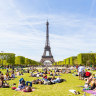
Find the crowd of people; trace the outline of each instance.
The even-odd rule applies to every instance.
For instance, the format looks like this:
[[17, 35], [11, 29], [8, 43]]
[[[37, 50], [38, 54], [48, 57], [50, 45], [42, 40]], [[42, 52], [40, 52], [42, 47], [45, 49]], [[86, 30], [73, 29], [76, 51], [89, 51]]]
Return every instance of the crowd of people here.
[[10, 70], [7, 68], [5, 74], [3, 74], [0, 70], [0, 87], [3, 88], [8, 88], [11, 86], [6, 82], [9, 80], [14, 80], [14, 79], [19, 77], [17, 76], [20, 76], [24, 74], [29, 73], [31, 78], [34, 78], [35, 76], [35, 79], [31, 81], [25, 81], [24, 78], [21, 78], [19, 81], [18, 87], [14, 87], [13, 85], [12, 89], [18, 91], [23, 90], [21, 91], [28, 92], [32, 92], [34, 89], [32, 87], [33, 84], [39, 84], [50, 85], [63, 82], [64, 81], [65, 81], [64, 79], [60, 78], [61, 74], [62, 73], [66, 73], [66, 69], [65, 71], [57, 68], [53, 69], [49, 70], [51, 69], [45, 68], [39, 71], [39, 70], [35, 68], [31, 68], [23, 69], [25, 68], [18, 69], [18, 68]]
[[[15, 77], [14, 71], [9, 72], [8, 69], [5, 75], [0, 71], [0, 87], [3, 87], [8, 88], [9, 87], [9, 83], [8, 85], [7, 80], [11, 80], [12, 78], [12, 81]], [[12, 75], [9, 74], [10, 72], [11, 74]]]
[[[85, 83], [83, 91], [84, 90], [96, 90], [96, 78], [95, 74], [93, 74], [87, 70], [85, 69], [88, 69], [83, 66], [80, 66], [77, 68], [76, 67], [74, 72], [70, 70], [72, 69], [71, 68], [67, 68], [63, 69], [65, 68], [60, 69], [56, 68], [52, 69], [44, 68], [41, 70], [35, 68], [31, 68], [31, 67], [26, 69], [22, 68], [18, 69], [19, 68], [16, 68], [13, 70], [8, 71], [10, 70], [7, 68], [5, 73], [3, 74], [0, 70], [0, 87], [3, 88], [8, 88], [11, 86], [6, 82], [9, 80], [13, 80], [19, 76], [23, 75], [27, 73], [31, 76], [28, 77], [33, 78], [31, 81], [25, 81], [24, 78], [21, 78], [19, 81], [17, 89], [16, 87], [12, 87], [12, 89], [18, 91], [22, 90], [24, 92], [32, 92], [34, 90], [32, 86], [34, 85], [32, 84], [39, 84], [50, 85], [63, 82], [67, 80], [61, 78], [62, 73], [63, 74], [67, 74], [69, 73], [73, 74], [75, 73], [73, 72], [78, 73], [74, 75], [79, 77], [79, 80], [85, 80]], [[77, 71], [75, 70], [77, 69]]]
[[[61, 70], [56, 69], [55, 71], [54, 69], [54, 73], [52, 70], [46, 69], [42, 69], [42, 73], [40, 70], [40, 73], [37, 69], [36, 72], [38, 73], [31, 72], [30, 78], [31, 77], [38, 77], [36, 78], [42, 77], [42, 79], [33, 80], [32, 83], [35, 84], [45, 84], [52, 85], [50, 84], [60, 83], [64, 81], [64, 79], [62, 79], [59, 77], [55, 78], [55, 76], [60, 76]], [[48, 76], [49, 76], [49, 77], [48, 78]], [[50, 76], [51, 76], [51, 77], [50, 78]]]
[[85, 68], [84, 66], [79, 66], [77, 69], [78, 74], [75, 76], [79, 76], [79, 80], [85, 80], [85, 84], [84, 85], [83, 90], [91, 90], [96, 91], [96, 75], [94, 73], [92, 74], [89, 68]]

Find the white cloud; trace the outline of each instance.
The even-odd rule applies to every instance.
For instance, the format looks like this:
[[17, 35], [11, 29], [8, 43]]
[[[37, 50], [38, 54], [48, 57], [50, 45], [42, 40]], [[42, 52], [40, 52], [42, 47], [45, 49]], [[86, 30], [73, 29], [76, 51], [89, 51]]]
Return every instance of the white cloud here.
[[[13, 1], [14, 0], [6, 0], [4, 1], [2, 0], [2, 2], [0, 2], [1, 5], [0, 10], [0, 45], [1, 51], [9, 52], [13, 52], [17, 54], [18, 55], [22, 55], [39, 61], [43, 53], [45, 44], [46, 26], [45, 25], [47, 14], [34, 14], [30, 15], [22, 13], [16, 6]], [[59, 15], [56, 14], [52, 15], [48, 15], [48, 18], [50, 22], [50, 44], [52, 49], [52, 53], [55, 58], [56, 62], [58, 60], [62, 60], [70, 56], [77, 55], [78, 53], [85, 52], [94, 51], [95, 53], [96, 44], [95, 46], [96, 38], [95, 40], [96, 36], [96, 18], [87, 18], [80, 16], [69, 14], [63, 14]]]
[[93, 15], [95, 4], [96, 6], [96, 0], [92, 0], [92, 4], [91, 5], [89, 14], [90, 16]]

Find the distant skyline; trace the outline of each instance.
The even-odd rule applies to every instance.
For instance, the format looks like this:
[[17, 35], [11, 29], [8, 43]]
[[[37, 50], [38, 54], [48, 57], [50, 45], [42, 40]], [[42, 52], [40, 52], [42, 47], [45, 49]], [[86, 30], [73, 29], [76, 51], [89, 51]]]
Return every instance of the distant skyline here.
[[14, 53], [17, 55], [24, 56], [27, 58], [33, 59], [39, 61], [40, 61], [42, 55], [44, 50], [46, 37], [46, 22], [48, 18], [49, 23], [50, 43], [52, 54], [54, 57], [55, 61], [62, 60], [65, 58], [72, 56], [75, 56], [80, 53], [86, 53], [91, 52], [91, 51], [96, 53], [96, 0], [0, 0], [0, 50], [5, 52], [6, 53]]

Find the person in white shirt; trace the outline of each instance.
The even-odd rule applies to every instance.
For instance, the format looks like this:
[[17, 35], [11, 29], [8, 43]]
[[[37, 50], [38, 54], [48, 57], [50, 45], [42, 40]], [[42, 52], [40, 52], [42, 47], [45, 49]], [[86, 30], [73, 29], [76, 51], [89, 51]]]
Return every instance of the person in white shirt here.
[[81, 79], [82, 75], [82, 72], [85, 72], [85, 67], [84, 66], [80, 66], [79, 65], [78, 70], [79, 79]]

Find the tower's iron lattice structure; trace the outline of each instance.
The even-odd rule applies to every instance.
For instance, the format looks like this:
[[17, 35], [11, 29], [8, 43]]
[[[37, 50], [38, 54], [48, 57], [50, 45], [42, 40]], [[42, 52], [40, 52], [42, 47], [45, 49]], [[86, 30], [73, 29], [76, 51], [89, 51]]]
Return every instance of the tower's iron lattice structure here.
[[[49, 22], [47, 20], [46, 25], [46, 41], [43, 55], [40, 62], [44, 64], [44, 62], [48, 60], [49, 62], [50, 60], [52, 64], [53, 63], [55, 62], [52, 55], [50, 46], [49, 41]], [[47, 56], [46, 52], [47, 53], [48, 51], [49, 55]]]

